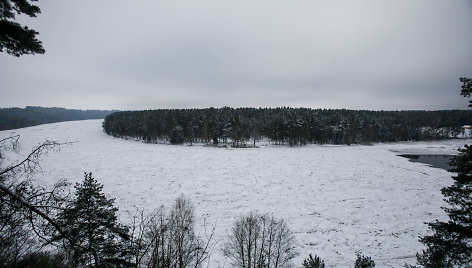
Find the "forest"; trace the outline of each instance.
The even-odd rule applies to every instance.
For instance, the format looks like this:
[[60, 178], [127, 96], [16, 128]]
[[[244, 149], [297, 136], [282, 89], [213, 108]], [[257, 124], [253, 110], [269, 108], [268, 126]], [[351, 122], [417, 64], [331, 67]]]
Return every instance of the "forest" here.
[[108, 115], [117, 111], [91, 110], [80, 110], [60, 108], [55, 107], [51, 108], [32, 106], [27, 106], [24, 108], [0, 108], [0, 130], [5, 130], [14, 129], [38, 125], [52, 123], [77, 120], [96, 119], [101, 119]]
[[225, 144], [230, 143], [234, 147], [256, 146], [256, 142], [264, 139], [268, 139], [276, 144], [289, 144], [290, 146], [312, 144], [366, 144], [376, 142], [386, 142], [432, 140], [461, 137], [464, 133], [463, 126], [471, 123], [472, 110], [408, 111], [376, 111], [335, 109], [283, 108], [236, 108], [224, 107], [222, 108], [190, 109], [167, 109], [117, 112], [109, 115], [104, 119], [103, 128], [107, 134], [118, 137], [131, 137], [141, 139], [147, 142], [167, 142], [173, 144], [192, 143], [196, 142], [216, 145], [221, 143]]

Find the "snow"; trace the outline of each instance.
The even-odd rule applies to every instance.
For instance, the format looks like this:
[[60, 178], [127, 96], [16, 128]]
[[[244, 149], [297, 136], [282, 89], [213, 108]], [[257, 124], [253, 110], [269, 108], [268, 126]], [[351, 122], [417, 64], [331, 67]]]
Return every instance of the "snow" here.
[[202, 222], [206, 222], [206, 229], [216, 226], [214, 249], [212, 253], [210, 267], [229, 266], [221, 252], [221, 246], [237, 218], [252, 211], [267, 213], [286, 220], [296, 236], [299, 255], [294, 261], [295, 267], [300, 267], [303, 260], [310, 253], [324, 259], [328, 267], [353, 267], [356, 251], [373, 258], [378, 267], [401, 267], [405, 262], [415, 264], [415, 254], [424, 248], [417, 238], [430, 233], [425, 222], [445, 219], [445, 214], [440, 207], [444, 205], [440, 189], [452, 183], [451, 174], [444, 170], [435, 168], [397, 156], [398, 152], [412, 151], [452, 153], [470, 140], [452, 140], [433, 142], [378, 144], [370, 146], [356, 146], [310, 145], [304, 147], [268, 146], [247, 149], [219, 148], [179, 145], [149, 144], [107, 136], [101, 129], [102, 120], [87, 120], [44, 125], [0, 132], [0, 138], [20, 134], [22, 149], [19, 154], [8, 153], [5, 162], [10, 163], [28, 154], [32, 147], [48, 139], [60, 142], [74, 142], [70, 145], [63, 145], [59, 152], [51, 152], [41, 158], [42, 172], [35, 177], [38, 183], [50, 185], [62, 178], [66, 178], [73, 183], [82, 181], [84, 172], [93, 172], [95, 178], [104, 184], [104, 191], [116, 200], [115, 204], [120, 208], [121, 218], [126, 221], [125, 210], [132, 210], [133, 206], [142, 207], [149, 211], [162, 205], [169, 206], [181, 193], [191, 199], [195, 207], [199, 233], [203, 232]]

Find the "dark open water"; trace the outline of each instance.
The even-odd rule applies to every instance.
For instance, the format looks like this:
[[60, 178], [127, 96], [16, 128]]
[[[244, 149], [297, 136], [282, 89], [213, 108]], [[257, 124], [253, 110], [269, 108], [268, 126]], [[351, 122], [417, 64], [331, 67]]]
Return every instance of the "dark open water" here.
[[432, 167], [445, 169], [446, 170], [450, 169], [449, 162], [453, 156], [454, 155], [446, 155], [442, 154], [434, 155], [429, 155], [407, 154], [402, 154], [398, 156], [400, 156], [408, 158], [410, 162], [418, 162], [422, 163], [427, 164]]

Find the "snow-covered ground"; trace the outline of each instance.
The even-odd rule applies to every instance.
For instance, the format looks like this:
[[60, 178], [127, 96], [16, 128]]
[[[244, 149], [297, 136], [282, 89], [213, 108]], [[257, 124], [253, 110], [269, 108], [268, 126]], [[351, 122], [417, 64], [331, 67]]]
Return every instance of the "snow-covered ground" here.
[[195, 207], [197, 220], [206, 222], [208, 226], [216, 225], [215, 244], [210, 267], [219, 267], [226, 263], [219, 249], [237, 218], [251, 211], [272, 214], [287, 221], [295, 234], [300, 255], [293, 263], [298, 268], [309, 253], [317, 255], [324, 259], [328, 267], [352, 267], [358, 251], [373, 258], [378, 267], [401, 267], [406, 262], [415, 264], [415, 254], [424, 248], [417, 238], [428, 233], [428, 227], [423, 223], [446, 218], [440, 207], [444, 205], [440, 189], [452, 183], [451, 174], [442, 169], [432, 168], [423, 164], [409, 162], [407, 158], [398, 157], [395, 152], [429, 152], [452, 153], [470, 140], [452, 140], [436, 142], [381, 144], [370, 146], [326, 146], [312, 145], [303, 147], [269, 146], [253, 149], [228, 149], [199, 146], [178, 146], [149, 144], [107, 136], [101, 129], [102, 119], [51, 124], [0, 132], [0, 138], [20, 134], [22, 151], [19, 155], [9, 154], [8, 162], [29, 154], [32, 147], [47, 139], [62, 142], [75, 142], [71, 145], [64, 145], [59, 152], [51, 152], [41, 158], [42, 173], [37, 175], [37, 182], [49, 185], [64, 177], [73, 183], [83, 180], [83, 172], [93, 172], [95, 178], [104, 184], [104, 191], [115, 198], [121, 213], [136, 206], [151, 210], [162, 205], [171, 205], [175, 198], [183, 194], [191, 199]]

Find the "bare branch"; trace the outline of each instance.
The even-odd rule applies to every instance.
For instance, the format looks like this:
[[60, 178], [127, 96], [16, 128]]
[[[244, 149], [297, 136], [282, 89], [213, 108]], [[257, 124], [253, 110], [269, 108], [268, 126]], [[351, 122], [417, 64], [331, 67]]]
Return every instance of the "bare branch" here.
[[[0, 140], [0, 159], [4, 158], [3, 157], [2, 151], [4, 150], [8, 150], [17, 151], [19, 146], [19, 141], [20, 135], [14, 135], [16, 136], [11, 136]], [[10, 141], [10, 144], [8, 145], [5, 144], [9, 141]]]
[[9, 189], [7, 188], [2, 184], [0, 184], [0, 190], [2, 191], [27, 208], [32, 212], [33, 212], [39, 216], [44, 219], [50, 224], [65, 238], [67, 238], [67, 236], [63, 231], [61, 227], [52, 219], [36, 207], [32, 205], [26, 201], [21, 197]]
[[295, 241], [292, 233], [285, 222], [282, 220], [278, 220], [273, 217], [266, 215], [261, 215], [251, 212], [248, 216], [242, 217], [237, 221], [232, 229], [232, 233], [223, 248], [223, 253], [232, 263], [236, 267], [279, 267], [290, 267], [290, 262], [297, 254], [294, 249]]
[[[42, 239], [50, 243], [50, 241], [38, 232], [34, 220], [34, 215], [45, 221], [46, 225], [54, 227], [64, 239], [70, 240], [61, 228], [50, 215], [52, 211], [61, 207], [61, 203], [67, 200], [64, 195], [58, 195], [58, 191], [62, 190], [63, 187], [67, 185], [64, 180], [54, 185], [52, 189], [48, 191], [42, 187], [31, 185], [31, 179], [21, 180], [22, 174], [26, 174], [30, 178], [40, 168], [39, 159], [41, 155], [46, 153], [50, 150], [58, 150], [60, 146], [68, 143], [60, 143], [47, 140], [32, 150], [25, 159], [16, 164], [11, 165], [3, 169], [0, 169], [0, 192], [9, 197], [18, 207], [18, 211], [22, 210], [29, 211], [26, 217], [30, 220], [32, 230]], [[20, 135], [0, 139], [0, 153], [5, 150], [10, 150], [17, 151]]]
[[201, 250], [197, 251], [196, 259], [195, 264], [195, 268], [200, 267], [201, 264], [210, 257], [210, 253], [212, 246], [212, 239], [215, 233], [216, 228], [214, 225], [209, 235], [206, 229], [206, 223], [205, 225], [205, 229], [206, 241], [203, 247], [201, 247]]
[[30, 214], [28, 218], [30, 222], [30, 224], [34, 233], [41, 239], [45, 240], [47, 243], [45, 244], [52, 244], [52, 240], [51, 242], [50, 240], [46, 238], [37, 231], [36, 228], [33, 218], [34, 218], [32, 214], [32, 212], [30, 209], [29, 214]]
[[13, 172], [18, 169], [22, 169], [27, 173], [34, 173], [39, 166], [38, 160], [41, 154], [49, 150], [65, 144], [71, 144], [69, 143], [60, 143], [53, 141], [46, 141], [38, 146], [34, 148], [30, 154], [23, 160], [15, 165], [10, 166], [0, 171], [0, 177], [10, 172]]

